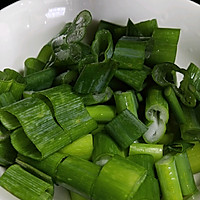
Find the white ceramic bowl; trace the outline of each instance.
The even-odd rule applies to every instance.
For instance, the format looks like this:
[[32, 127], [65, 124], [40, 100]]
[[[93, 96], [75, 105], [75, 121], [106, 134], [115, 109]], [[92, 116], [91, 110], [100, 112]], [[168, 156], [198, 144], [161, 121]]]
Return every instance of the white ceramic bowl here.
[[[102, 19], [114, 22], [122, 25], [126, 24], [128, 18], [131, 18], [135, 22], [156, 18], [160, 27], [170, 27], [181, 28], [181, 33], [178, 47], [176, 63], [181, 67], [186, 68], [192, 62], [198, 66], [200, 66], [200, 28], [199, 24], [200, 20], [200, 6], [188, 0], [22, 0], [11, 5], [0, 11], [0, 71], [7, 67], [19, 70], [23, 69], [24, 60], [28, 57], [35, 57], [42, 46], [54, 36], [63, 26], [67, 22], [72, 21], [79, 12], [84, 9], [91, 11], [94, 20], [98, 20]], [[69, 198], [65, 189], [58, 187], [56, 190], [54, 200], [67, 200]], [[0, 189], [0, 200], [12, 200], [17, 199], [1, 188]], [[0, 168], [0, 176], [3, 172], [3, 168]]]

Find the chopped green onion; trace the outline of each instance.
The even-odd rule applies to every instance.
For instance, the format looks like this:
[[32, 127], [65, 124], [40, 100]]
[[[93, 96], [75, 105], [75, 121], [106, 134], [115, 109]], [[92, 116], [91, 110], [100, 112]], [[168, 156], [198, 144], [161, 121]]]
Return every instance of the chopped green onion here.
[[114, 93], [114, 97], [116, 105], [116, 109], [118, 113], [119, 113], [124, 110], [127, 109], [133, 113], [136, 117], [138, 117], [137, 112], [137, 101], [134, 91], [127, 91], [125, 92], [117, 91]]
[[100, 93], [104, 91], [108, 85], [110, 81], [114, 75], [115, 71], [116, 71], [117, 63], [113, 61], [109, 60], [105, 61], [107, 62], [95, 63], [93, 63], [85, 65], [85, 66], [81, 72], [74, 86], [74, 91], [78, 93], [84, 94], [93, 93]]
[[179, 179], [182, 192], [183, 195], [185, 196], [193, 194], [197, 189], [192, 172], [189, 161], [188, 157], [186, 152], [182, 152], [175, 155], [175, 161], [178, 174]]
[[146, 99], [145, 116], [149, 123], [148, 125], [148, 129], [143, 136], [144, 140], [148, 143], [157, 143], [163, 136], [166, 130], [166, 124], [168, 121], [169, 117], [168, 104], [164, 98], [162, 94], [162, 90], [161, 90], [157, 88], [150, 88], [148, 91], [147, 97]]
[[151, 69], [145, 66], [144, 65], [143, 69], [139, 70], [134, 69], [134, 70], [121, 69], [117, 69], [115, 73], [115, 77], [125, 83], [130, 86], [137, 91], [139, 91], [143, 90], [146, 85], [145, 86], [145, 81], [148, 75], [150, 75], [151, 71]]
[[113, 45], [112, 36], [110, 32], [107, 30], [103, 29], [96, 32], [94, 41], [93, 41], [91, 46], [92, 50], [92, 54], [97, 58], [95, 59], [99, 62], [102, 62], [107, 60], [111, 58], [113, 53]]
[[87, 106], [86, 108], [90, 115], [93, 119], [100, 123], [105, 123], [111, 121], [116, 115], [116, 110], [114, 106], [110, 105], [95, 105], [91, 106]]
[[165, 200], [182, 200], [183, 198], [180, 185], [177, 171], [174, 157], [171, 155], [167, 154], [161, 159], [155, 163], [155, 165], [158, 177], [160, 184], [162, 195]]
[[154, 144], [138, 143], [134, 143], [130, 145], [129, 151], [129, 155], [142, 154], [148, 154], [153, 156], [154, 158], [155, 163], [157, 161], [163, 157], [163, 145], [161, 144]]
[[38, 199], [42, 199], [47, 200], [52, 199], [53, 193], [53, 185], [52, 185], [33, 175], [26, 171], [18, 165], [15, 164], [8, 168], [5, 173], [4, 173], [0, 179], [0, 185], [10, 192], [11, 193], [22, 200]]
[[125, 149], [126, 148], [136, 140], [142, 136], [147, 130], [147, 127], [133, 114], [128, 110], [124, 110], [119, 114], [110, 122], [105, 126], [106, 130], [111, 136], [121, 147]]
[[144, 181], [146, 177], [146, 169], [141, 166], [122, 157], [116, 155], [105, 164], [100, 172], [99, 176], [98, 176], [93, 188], [93, 193], [92, 198], [96, 200], [110, 200], [111, 198], [117, 200], [123, 200], [132, 199], [134, 195], [137, 191], [140, 186]]
[[114, 60], [118, 62], [119, 62], [119, 68], [128, 69], [142, 69], [144, 64], [145, 54], [146, 45], [145, 41], [136, 40], [133, 36], [133, 38], [131, 37], [123, 36], [123, 37], [119, 39], [115, 47], [114, 54], [112, 58]]
[[67, 156], [70, 155], [77, 156], [84, 159], [89, 160], [90, 160], [91, 156], [92, 156], [93, 148], [93, 138], [92, 134], [88, 134], [84, 136], [79, 138], [61, 149], [59, 152]]
[[111, 159], [111, 157], [117, 154], [118, 155], [125, 157], [125, 151], [121, 149], [109, 135], [102, 131], [94, 135], [94, 148], [92, 156], [92, 161], [97, 164], [101, 166], [103, 165]]
[[86, 198], [91, 198], [92, 191], [93, 185], [95, 182], [100, 170], [100, 166], [86, 160], [73, 156], [69, 156], [58, 166], [56, 174], [56, 183], [68, 189], [81, 195]]

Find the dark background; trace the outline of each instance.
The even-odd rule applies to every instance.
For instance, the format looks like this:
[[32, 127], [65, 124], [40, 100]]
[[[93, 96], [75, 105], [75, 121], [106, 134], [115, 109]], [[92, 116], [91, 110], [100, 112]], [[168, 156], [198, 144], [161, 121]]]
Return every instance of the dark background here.
[[[5, 1], [1, 1], [0, 9], [1, 9], [17, 1], [15, 0], [7, 0]], [[199, 0], [193, 0], [194, 2], [199, 3]]]

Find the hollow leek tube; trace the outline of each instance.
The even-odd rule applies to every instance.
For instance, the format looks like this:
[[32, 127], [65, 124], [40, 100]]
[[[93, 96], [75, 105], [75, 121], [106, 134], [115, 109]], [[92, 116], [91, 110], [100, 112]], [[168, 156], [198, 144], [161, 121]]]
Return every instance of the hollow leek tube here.
[[41, 49], [38, 54], [37, 59], [46, 64], [50, 59], [51, 55], [52, 57], [53, 50], [51, 46], [52, 45], [47, 44], [45, 45], [41, 48]]
[[199, 80], [200, 75], [200, 71], [199, 66], [198, 68], [195, 64], [191, 63], [187, 69], [187, 71], [189, 74], [190, 79], [189, 80], [188, 89], [192, 92], [193, 92], [195, 96], [198, 100], [199, 102], [200, 100], [200, 78]]
[[154, 29], [152, 36], [153, 43], [150, 56], [147, 60], [148, 66], [153, 66], [156, 64], [165, 62], [169, 62], [174, 63], [176, 57], [177, 47], [178, 42], [180, 33], [180, 29], [168, 28], [158, 28]]
[[55, 178], [55, 175], [57, 168], [64, 158], [66, 158], [66, 156], [60, 153], [57, 152], [40, 161], [35, 160], [28, 157], [26, 157], [20, 154], [18, 154], [16, 161], [18, 163], [23, 162], [28, 164], [43, 172], [48, 175], [52, 177], [53, 178]]
[[49, 108], [44, 102], [37, 98], [29, 97], [31, 98], [27, 98], [5, 107], [1, 111], [2, 117], [6, 117], [7, 122], [3, 124], [6, 126], [14, 119], [14, 124], [18, 125], [9, 127], [10, 129], [15, 131], [11, 135], [11, 142], [17, 151], [26, 156], [31, 157], [35, 159], [42, 159], [46, 157], [55, 152], [63, 147], [67, 144], [71, 142], [70, 137], [63, 130], [55, 121], [53, 117]]
[[24, 72], [25, 76], [29, 75], [36, 72], [43, 70], [44, 66], [45, 68], [45, 63], [44, 63], [36, 58], [29, 58], [25, 60], [24, 65], [25, 63], [25, 68]]
[[69, 156], [62, 162], [60, 164], [57, 169], [56, 176], [55, 174], [56, 179], [56, 183], [72, 191], [77, 193], [86, 198], [91, 198], [91, 195], [92, 189], [100, 170], [100, 166], [97, 165], [89, 161], [73, 156]]
[[103, 131], [94, 135], [94, 148], [92, 156], [92, 161], [97, 164], [101, 166], [102, 165], [103, 165], [111, 159], [111, 157], [117, 154], [121, 156], [125, 156], [125, 151], [121, 149], [109, 135]]
[[125, 149], [125, 148], [129, 147], [132, 143], [143, 135], [147, 130], [147, 128], [145, 124], [141, 121], [133, 114], [128, 110], [124, 110], [119, 114], [110, 122], [107, 124], [106, 124], [105, 128], [106, 130], [110, 135], [118, 144], [120, 146]]
[[168, 104], [166, 100], [164, 98], [162, 94], [162, 90], [157, 88], [150, 88], [147, 95], [146, 102], [145, 112], [145, 116], [148, 121], [148, 128], [147, 132], [145, 132], [143, 136], [144, 140], [148, 143], [157, 143], [162, 138], [165, 133], [166, 129], [166, 123], [168, 122], [169, 116]]
[[95, 59], [99, 62], [107, 61], [106, 60], [112, 57], [113, 53], [113, 45], [112, 36], [110, 32], [110, 31], [103, 29], [96, 31], [94, 42], [93, 40], [91, 48], [92, 54], [97, 58]]
[[94, 105], [90, 106], [87, 106], [86, 108], [89, 113], [91, 117], [99, 123], [105, 123], [111, 121], [116, 115], [116, 110], [114, 106], [110, 105]]
[[199, 155], [200, 149], [200, 143], [198, 142], [196, 142], [194, 146], [191, 148], [187, 149], [187, 152], [190, 164], [193, 174], [200, 172], [200, 153]]
[[130, 70], [124, 69], [117, 69], [115, 73], [115, 77], [121, 81], [125, 83], [130, 86], [137, 91], [142, 91], [146, 85], [145, 86], [145, 81], [147, 77], [151, 72], [151, 69], [145, 66], [143, 66], [143, 68], [139, 70], [134, 69]]
[[27, 82], [25, 90], [32, 90], [37, 91], [41, 90], [46, 89], [52, 86], [53, 81], [56, 76], [56, 72], [55, 69], [51, 68], [50, 68], [48, 69], [47, 69], [30, 74], [25, 77], [26, 82]]
[[185, 116], [181, 107], [174, 91], [172, 87], [168, 86], [166, 89], [165, 87], [164, 94], [171, 108], [172, 112], [173, 112], [176, 119], [179, 124], [181, 124], [185, 123]]
[[137, 101], [136, 97], [134, 93], [134, 91], [127, 91], [125, 92], [117, 91], [114, 93], [114, 97], [116, 105], [116, 109], [118, 113], [119, 113], [124, 110], [127, 109], [131, 111], [136, 117], [138, 117], [137, 112]]
[[143, 199], [148, 200], [146, 199], [151, 200], [160, 200], [160, 191], [159, 184], [157, 179], [151, 176], [147, 176], [146, 178], [137, 191], [133, 197], [134, 200], [139, 200]]
[[183, 198], [179, 181], [178, 174], [176, 168], [175, 160], [173, 156], [168, 154], [161, 159], [155, 163], [156, 171], [157, 171], [158, 179], [160, 183], [161, 191], [164, 199], [167, 200], [182, 200]]
[[115, 47], [114, 53], [112, 59], [118, 62], [119, 62], [119, 68], [128, 69], [142, 69], [144, 64], [145, 56], [146, 43], [147, 42], [134, 39], [134, 37], [122, 36], [118, 41]]
[[11, 144], [10, 138], [9, 136], [3, 140], [0, 140], [0, 164], [1, 166], [5, 166], [5, 167], [10, 165], [13, 164], [14, 164], [16, 156], [17, 156], [17, 152], [16, 151]]
[[200, 121], [197, 116], [199, 115], [195, 112], [195, 108], [191, 108], [189, 107], [183, 106], [183, 111], [186, 121], [185, 123], [180, 125], [181, 135], [182, 139], [190, 141], [195, 141], [200, 139]]
[[67, 135], [69, 134], [72, 142], [73, 141], [89, 133], [97, 127], [97, 124], [95, 120], [91, 118], [83, 103], [80, 98], [76, 94], [72, 92], [72, 89], [70, 85], [64, 85], [66, 84], [58, 86], [41, 91], [35, 94], [37, 98], [38, 97], [41, 98], [49, 107], [51, 109], [52, 113], [55, 118], [57, 122], [62, 128]]
[[50, 184], [35, 176], [28, 172], [18, 165], [14, 164], [15, 165], [10, 166], [1, 177], [0, 180], [0, 185], [10, 192], [11, 193], [22, 200], [39, 199], [41, 199], [48, 200], [53, 198], [53, 185]]
[[91, 158], [93, 150], [93, 138], [92, 134], [88, 134], [86, 135], [81, 137], [74, 141], [70, 144], [67, 145], [60, 150], [58, 151], [61, 153], [67, 156], [70, 155], [77, 156], [84, 159], [89, 160]]
[[74, 91], [78, 93], [84, 94], [93, 93], [100, 93], [105, 90], [115, 73], [118, 64], [110, 59], [106, 61], [98, 63], [93, 63], [85, 65], [85, 66], [78, 77], [74, 86]]
[[197, 189], [192, 172], [189, 161], [188, 157], [186, 152], [182, 152], [175, 155], [175, 161], [178, 174], [179, 179], [182, 192], [183, 195], [185, 196], [193, 194]]
[[140, 154], [148, 154], [153, 156], [155, 162], [162, 158], [163, 156], [163, 144], [154, 144], [138, 143], [134, 143], [130, 145], [129, 151], [129, 155]]
[[127, 160], [124, 158], [116, 155], [104, 165], [94, 185], [92, 193], [92, 199], [99, 200], [123, 200], [132, 199], [134, 195], [138, 189], [145, 179], [146, 177], [146, 171], [144, 168], [137, 164]]
[[129, 155], [127, 158], [127, 159], [136, 163], [140, 165], [146, 169], [147, 171], [147, 176], [155, 177], [154, 166], [154, 159], [152, 155], [146, 154], [136, 154], [132, 155]]

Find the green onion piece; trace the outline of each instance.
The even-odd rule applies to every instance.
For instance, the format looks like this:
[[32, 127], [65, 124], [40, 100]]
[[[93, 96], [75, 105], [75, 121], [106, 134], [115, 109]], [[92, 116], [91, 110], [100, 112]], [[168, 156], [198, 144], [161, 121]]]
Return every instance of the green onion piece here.
[[182, 139], [185, 140], [191, 141], [200, 140], [200, 121], [198, 117], [197, 118], [197, 113], [195, 112], [195, 108], [191, 108], [186, 106], [183, 106], [183, 111], [186, 121], [185, 119], [185, 123], [180, 125], [181, 135]]
[[111, 198], [117, 200], [122, 200], [133, 199], [134, 194], [136, 193], [138, 189], [145, 179], [147, 174], [146, 169], [141, 166], [122, 157], [116, 155], [105, 164], [100, 172], [100, 173], [94, 185], [92, 195], [92, 199], [99, 200], [110, 200]]
[[165, 62], [169, 62], [174, 63], [175, 61], [177, 49], [177, 46], [179, 38], [180, 33], [180, 29], [170, 28], [155, 28], [152, 35], [153, 44], [153, 48], [152, 48], [150, 56], [146, 61], [148, 64], [148, 66], [153, 66], [156, 64], [162, 63]]
[[94, 135], [94, 148], [92, 156], [92, 161], [98, 165], [102, 166], [110, 160], [112, 156], [116, 155], [116, 154], [121, 156], [124, 157], [125, 157], [125, 151], [120, 148], [110, 136], [103, 131]]
[[8, 168], [5, 172], [0, 179], [0, 185], [14, 195], [19, 198], [23, 200], [36, 199], [42, 199], [47, 200], [52, 199], [53, 195], [53, 185], [50, 184], [38, 178], [25, 170], [18, 165], [15, 164]]
[[195, 144], [192, 148], [188, 148], [187, 151], [187, 153], [189, 160], [193, 175], [194, 174], [200, 172], [200, 153], [199, 155], [200, 149], [200, 144], [199, 142], [195, 142]]
[[111, 58], [113, 54], [113, 45], [112, 36], [110, 32], [107, 30], [103, 29], [96, 32], [94, 42], [93, 40], [91, 48], [92, 52], [92, 54], [97, 58], [95, 59], [99, 62], [102, 62], [107, 60]]
[[138, 117], [137, 112], [137, 99], [135, 95], [134, 91], [130, 91], [130, 90], [125, 92], [117, 91], [114, 93], [114, 98], [115, 100], [117, 113], [119, 113], [124, 110], [127, 109], [133, 113], [136, 117]]
[[23, 163], [29, 164], [31, 166], [35, 168], [48, 175], [54, 179], [55, 177], [56, 172], [57, 168], [61, 162], [65, 159], [66, 156], [58, 152], [55, 153], [42, 160], [38, 161], [22, 155], [20, 154], [18, 154], [16, 161], [16, 162], [20, 164]]
[[142, 36], [142, 35], [130, 18], [129, 18], [126, 26], [127, 30], [126, 31], [126, 36], [132, 36], [137, 37]]
[[157, 143], [163, 136], [166, 130], [166, 123], [168, 122], [169, 116], [168, 104], [164, 98], [162, 94], [162, 90], [161, 90], [158, 88], [153, 87], [148, 90], [147, 98], [146, 99], [145, 116], [148, 121], [148, 129], [143, 136], [144, 140], [148, 143]]
[[148, 200], [146, 199], [151, 200], [160, 200], [160, 190], [158, 180], [156, 178], [149, 176], [148, 175], [137, 191], [133, 197], [134, 200], [142, 200], [140, 199]]
[[159, 85], [163, 87], [169, 86], [176, 85], [176, 81], [173, 73], [176, 72], [178, 72], [184, 75], [185, 74], [185, 70], [180, 68], [176, 65], [174, 63], [164, 62], [166, 63], [156, 64], [154, 67], [152, 71], [152, 77], [155, 82]]
[[113, 94], [113, 92], [111, 88], [110, 87], [106, 87], [105, 91], [104, 91], [100, 93], [90, 94], [92, 93], [86, 94], [78, 94], [78, 97], [79, 95], [82, 99], [85, 106], [90, 105], [98, 104], [106, 102], [110, 100]]
[[138, 199], [160, 200], [160, 190], [159, 186], [158, 181], [155, 177], [154, 166], [154, 158], [153, 156], [149, 154], [145, 154], [145, 151], [144, 154], [136, 154], [128, 156], [127, 159], [136, 163], [143, 167], [147, 170], [147, 176], [143, 183], [141, 185], [135, 195], [133, 199]]
[[50, 59], [51, 55], [52, 57], [53, 50], [51, 46], [52, 45], [47, 44], [45, 45], [44, 45], [38, 54], [37, 59], [42, 62], [46, 64], [47, 64]]
[[92, 134], [88, 134], [82, 137], [81, 137], [74, 141], [70, 144], [62, 148], [59, 152], [67, 156], [69, 155], [76, 156], [77, 156], [84, 159], [89, 160], [91, 158], [93, 150], [93, 138]]
[[71, 200], [87, 200], [87, 199], [78, 194], [74, 192], [70, 191], [70, 196]]
[[182, 192], [183, 195], [185, 196], [193, 194], [197, 189], [192, 172], [189, 161], [188, 157], [186, 152], [182, 152], [175, 155], [175, 161], [178, 174], [180, 184]]
[[163, 156], [163, 145], [161, 144], [154, 144], [138, 143], [134, 143], [130, 145], [129, 151], [129, 155], [142, 154], [148, 154], [153, 156], [155, 162], [162, 158]]
[[[200, 101], [200, 78], [199, 80], [200, 75], [200, 71], [199, 66], [198, 68], [195, 64], [191, 63], [187, 69], [188, 75], [189, 76], [184, 76], [184, 78], [180, 85], [180, 88], [184, 90], [188, 90], [193, 93], [197, 100]], [[183, 88], [186, 86], [188, 88]]]
[[[172, 63], [163, 63], [155, 65], [152, 71], [152, 77], [155, 82], [159, 85], [163, 87], [170, 86], [174, 89], [174, 91], [184, 105], [191, 107], [195, 107], [196, 105], [196, 98], [194, 94], [188, 88], [188, 82], [189, 76], [188, 72], [184, 69], [179, 68], [178, 66]], [[182, 81], [181, 83], [181, 87], [177, 88], [176, 84], [176, 79], [174, 75], [175, 72], [178, 72], [184, 75], [185, 82]]]
[[15, 102], [21, 99], [22, 98], [22, 94], [26, 86], [26, 82], [24, 78], [17, 72], [11, 69], [6, 68], [3, 72], [0, 72], [0, 106], [6, 106]]
[[158, 177], [160, 184], [162, 195], [165, 200], [182, 200], [183, 198], [180, 185], [179, 180], [178, 174], [176, 168], [175, 160], [173, 156], [169, 154], [167, 154], [161, 159], [155, 163], [155, 165]]
[[104, 91], [108, 85], [110, 81], [114, 75], [115, 71], [116, 71], [117, 63], [111, 60], [107, 60], [106, 62], [96, 63], [94, 63], [86, 65], [85, 66], [79, 76], [74, 86], [74, 91], [78, 93], [84, 94], [93, 93], [100, 93]]
[[[51, 176], [48, 175], [39, 170], [31, 165], [22, 161], [18, 159], [16, 159], [16, 163], [22, 167], [24, 169], [33, 175], [39, 178], [52, 185], [54, 184]], [[53, 194], [53, 191], [52, 192]]]
[[119, 66], [119, 68], [128, 69], [139, 69], [141, 70], [143, 68], [145, 56], [146, 42], [144, 41], [137, 40], [133, 37], [123, 36], [124, 37], [120, 38], [115, 47], [114, 53], [112, 59], [120, 63]]
[[100, 123], [105, 123], [111, 121], [116, 115], [116, 110], [114, 106], [112, 105], [94, 105], [90, 106], [87, 106], [86, 108], [92, 118], [96, 121]]
[[[60, 149], [71, 142], [69, 134], [67, 135], [63, 130], [54, 120], [50, 110], [48, 106], [44, 102], [37, 98], [32, 98], [30, 97], [15, 103], [3, 108], [5, 116], [10, 113], [8, 116], [12, 116], [18, 118], [18, 127], [21, 123], [22, 128], [15, 130], [11, 135], [12, 144], [17, 148], [20, 153], [24, 155], [29, 156], [35, 159], [41, 159], [46, 157]], [[31, 150], [27, 145], [31, 145], [33, 152]], [[24, 140], [20, 139], [24, 137]], [[9, 118], [7, 117], [7, 121]], [[9, 121], [6, 123], [10, 123]]]
[[63, 84], [69, 84], [75, 81], [78, 75], [77, 71], [73, 70], [67, 70], [66, 72], [62, 73], [56, 77], [55, 78], [53, 84], [55, 86]]
[[132, 70], [120, 69], [116, 70], [115, 75], [115, 77], [122, 81], [123, 82], [130, 86], [137, 91], [139, 91], [143, 90], [146, 85], [145, 86], [145, 81], [147, 77], [151, 72], [151, 69], [145, 66], [144, 66], [142, 70]]
[[137, 154], [129, 155], [127, 158], [127, 159], [136, 163], [143, 167], [147, 170], [147, 176], [155, 177], [154, 161], [154, 157], [153, 156], [149, 154], [145, 154], [145, 151], [144, 154]]
[[53, 81], [56, 76], [56, 73], [54, 69], [52, 68], [48, 69], [44, 69], [44, 70], [33, 73], [26, 76], [25, 79], [27, 83], [25, 90], [29, 91], [32, 90], [37, 91], [41, 90], [46, 89], [52, 86]]
[[25, 65], [24, 74], [26, 76], [33, 73], [43, 70], [45, 66], [45, 63], [42, 62], [36, 58], [29, 58], [25, 60], [24, 65]]
[[118, 144], [120, 146], [124, 149], [126, 148], [139, 138], [147, 131], [147, 127], [133, 114], [128, 110], [126, 109], [119, 114], [110, 122], [105, 126], [106, 131], [111, 135], [111, 136]]
[[17, 152], [16, 151], [11, 144], [11, 143], [9, 135], [6, 139], [5, 137], [4, 140], [0, 140], [0, 165], [6, 167], [12, 164], [14, 164], [16, 156], [17, 156]]
[[92, 19], [91, 13], [87, 10], [84, 10], [80, 12], [73, 21], [69, 30], [67, 34], [66, 41], [68, 43], [72, 43], [81, 41], [84, 37], [86, 33], [86, 29], [89, 24], [91, 23]]
[[152, 19], [150, 20], [142, 21], [138, 23], [135, 24], [135, 26], [142, 36], [147, 37], [151, 37], [155, 29], [158, 28], [157, 20], [156, 19]]
[[58, 86], [41, 91], [36, 94], [36, 96], [41, 97], [42, 100], [49, 105], [50, 108], [57, 122], [63, 129], [65, 133], [66, 134], [70, 135], [72, 142], [80, 137], [89, 133], [97, 127], [96, 120], [92, 119], [80, 98], [75, 94], [72, 91], [72, 90], [71, 86], [67, 85], [62, 85]]
[[119, 39], [126, 34], [126, 26], [122, 26], [114, 23], [103, 20], [99, 20], [101, 21], [99, 22], [97, 31], [100, 30], [105, 29], [110, 31], [112, 35], [114, 44], [116, 44]]
[[164, 90], [164, 94], [168, 102], [175, 117], [178, 123], [181, 124], [185, 123], [185, 117], [181, 106], [178, 99], [177, 98], [175, 93], [173, 89], [171, 89], [173, 88], [169, 86]]
[[77, 193], [86, 198], [91, 198], [92, 189], [96, 179], [98, 176], [100, 170], [100, 166], [98, 166], [91, 162], [74, 156], [69, 156], [58, 166], [56, 176], [56, 183], [76, 193]]

